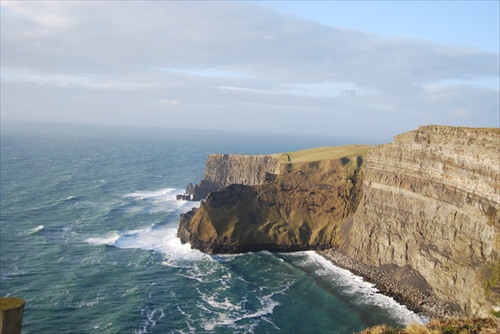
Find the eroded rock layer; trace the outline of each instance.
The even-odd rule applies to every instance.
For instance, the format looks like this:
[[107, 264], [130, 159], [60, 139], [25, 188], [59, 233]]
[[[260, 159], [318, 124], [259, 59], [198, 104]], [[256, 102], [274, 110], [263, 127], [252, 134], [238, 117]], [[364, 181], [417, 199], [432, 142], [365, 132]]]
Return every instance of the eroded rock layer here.
[[436, 296], [451, 303], [456, 310], [471, 315], [485, 315], [500, 304], [500, 245], [499, 194], [500, 134], [499, 129], [479, 129], [433, 126], [427, 126], [395, 137], [392, 144], [382, 145], [369, 151], [363, 168], [364, 176], [361, 201], [355, 214], [342, 228], [340, 250], [347, 256], [373, 268], [394, 265], [401, 267], [408, 266], [424, 278]]

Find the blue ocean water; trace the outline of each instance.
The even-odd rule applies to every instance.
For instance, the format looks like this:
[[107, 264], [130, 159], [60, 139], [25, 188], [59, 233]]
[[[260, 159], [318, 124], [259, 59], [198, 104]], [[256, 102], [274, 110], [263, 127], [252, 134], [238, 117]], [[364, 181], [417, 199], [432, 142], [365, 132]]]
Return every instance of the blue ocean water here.
[[314, 252], [275, 254], [264, 252], [225, 256], [209, 256], [180, 243], [176, 236], [179, 215], [200, 203], [176, 201], [174, 195], [182, 193], [186, 184], [201, 180], [207, 153], [267, 154], [344, 143], [330, 138], [308, 138], [199, 131], [126, 129], [76, 126], [21, 125], [1, 129], [0, 296], [18, 296], [26, 299], [23, 333], [349, 333], [382, 323], [398, 326], [421, 319], [401, 305], [382, 295], [360, 278], [333, 265]]

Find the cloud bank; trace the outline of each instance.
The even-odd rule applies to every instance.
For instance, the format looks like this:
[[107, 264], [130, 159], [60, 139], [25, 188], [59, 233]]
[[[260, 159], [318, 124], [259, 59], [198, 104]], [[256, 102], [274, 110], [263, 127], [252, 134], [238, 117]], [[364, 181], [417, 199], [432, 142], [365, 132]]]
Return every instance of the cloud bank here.
[[430, 123], [473, 126], [499, 126], [499, 54], [457, 45], [441, 45], [429, 41], [405, 39], [384, 39], [370, 33], [329, 26], [274, 12], [265, 7], [242, 2], [17, 2], [2, 1], [1, 63], [2, 69], [2, 118], [172, 127], [247, 130], [334, 135], [394, 134]]

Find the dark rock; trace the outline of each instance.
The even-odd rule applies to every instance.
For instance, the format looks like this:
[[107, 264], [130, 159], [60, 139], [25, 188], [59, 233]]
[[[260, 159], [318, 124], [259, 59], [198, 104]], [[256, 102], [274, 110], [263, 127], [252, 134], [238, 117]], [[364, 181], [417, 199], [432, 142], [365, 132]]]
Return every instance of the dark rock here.
[[186, 188], [185, 194], [188, 195], [193, 195], [194, 193], [194, 187], [192, 183], [189, 183]]
[[188, 201], [192, 200], [192, 196], [188, 194], [181, 194], [176, 196], [176, 200], [183, 200]]

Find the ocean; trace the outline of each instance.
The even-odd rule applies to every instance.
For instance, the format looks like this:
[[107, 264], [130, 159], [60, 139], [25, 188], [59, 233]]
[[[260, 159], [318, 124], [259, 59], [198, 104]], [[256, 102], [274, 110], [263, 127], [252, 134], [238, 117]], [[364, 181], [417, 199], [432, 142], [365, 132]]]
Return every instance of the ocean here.
[[207, 255], [180, 243], [176, 233], [180, 214], [198, 206], [199, 202], [176, 201], [175, 196], [182, 193], [189, 182], [196, 183], [201, 179], [207, 154], [215, 153], [262, 154], [291, 151], [320, 146], [346, 144], [340, 139], [186, 130], [118, 128], [90, 126], [26, 124], [1, 128], [0, 296], [16, 296], [26, 299], [23, 333], [349, 333], [382, 323], [400, 327], [410, 322], [419, 322], [423, 319], [380, 293], [361, 278], [333, 265], [314, 252], [276, 253], [263, 252], [221, 256]]

